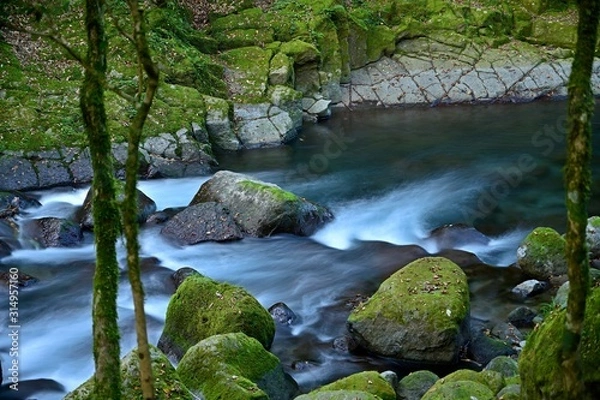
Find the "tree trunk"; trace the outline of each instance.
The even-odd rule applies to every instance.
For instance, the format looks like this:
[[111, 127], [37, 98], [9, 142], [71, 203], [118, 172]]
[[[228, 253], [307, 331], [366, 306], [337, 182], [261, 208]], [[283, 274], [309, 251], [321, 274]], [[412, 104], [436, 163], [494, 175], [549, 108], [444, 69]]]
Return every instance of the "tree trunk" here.
[[105, 5], [103, 0], [85, 0], [85, 21], [88, 41], [87, 62], [80, 98], [80, 105], [82, 110], [86, 135], [88, 139], [92, 164], [94, 173], [92, 185], [93, 199], [93, 211], [96, 251], [96, 264], [93, 287], [93, 330], [95, 370], [94, 395], [96, 399], [107, 399], [116, 400], [120, 399], [121, 384], [119, 334], [117, 310], [117, 301], [119, 271], [116, 254], [116, 241], [119, 230], [119, 211], [117, 207], [113, 177], [114, 171], [111, 156], [111, 140], [107, 128], [103, 84], [105, 78], [107, 65], [106, 60], [107, 42], [104, 30], [104, 11]]
[[584, 399], [591, 398], [591, 394], [587, 392], [582, 377], [579, 355], [579, 347], [583, 325], [587, 294], [589, 290], [589, 262], [586, 242], [587, 206], [590, 194], [591, 174], [591, 122], [594, 109], [594, 101], [590, 85], [592, 68], [597, 38], [597, 31], [600, 8], [600, 0], [579, 0], [579, 12], [578, 37], [569, 85], [567, 156], [565, 170], [566, 199], [568, 223], [566, 237], [566, 251], [570, 289], [567, 306], [567, 317], [563, 337], [562, 365], [564, 372], [564, 383], [570, 399]]
[[[140, 362], [140, 375], [142, 392], [144, 400], [153, 400], [155, 395], [152, 376], [151, 361], [148, 343], [146, 321], [144, 309], [144, 294], [139, 263], [139, 254], [137, 208], [137, 177], [139, 162], [139, 146], [144, 124], [151, 107], [158, 84], [158, 69], [151, 58], [146, 37], [143, 14], [137, 0], [128, 0], [133, 26], [133, 37], [138, 59], [138, 63], [147, 75], [145, 95], [143, 100], [137, 107], [136, 113], [129, 128], [128, 152], [126, 166], [125, 199], [123, 205], [123, 218], [127, 249], [128, 273], [133, 295], [137, 338], [137, 349]], [[140, 89], [144, 86], [144, 80], [139, 79]], [[143, 93], [139, 89], [138, 93]]]

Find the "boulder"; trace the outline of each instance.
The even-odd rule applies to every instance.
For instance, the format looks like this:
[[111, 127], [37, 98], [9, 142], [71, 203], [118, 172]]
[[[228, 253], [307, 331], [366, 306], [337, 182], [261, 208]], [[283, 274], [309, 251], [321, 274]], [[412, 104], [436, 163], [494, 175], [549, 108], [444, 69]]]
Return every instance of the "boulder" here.
[[323, 392], [343, 390], [352, 391], [359, 391], [372, 394], [383, 400], [396, 400], [396, 395], [395, 390], [377, 371], [363, 371], [341, 379], [321, 387], [312, 392]]
[[279, 302], [269, 307], [268, 310], [272, 317], [273, 317], [274, 321], [281, 325], [291, 325], [295, 323], [298, 318], [294, 312], [283, 302]]
[[182, 284], [184, 280], [191, 276], [202, 276], [199, 272], [194, 269], [190, 267], [184, 267], [180, 268], [171, 275], [174, 284], [176, 289]]
[[545, 291], [549, 287], [548, 283], [540, 281], [536, 279], [529, 279], [529, 280], [522, 282], [511, 289], [511, 293], [520, 299], [524, 299], [530, 297], [532, 297]]
[[459, 351], [465, 345], [468, 338], [469, 292], [466, 276], [459, 266], [444, 258], [438, 257], [425, 257], [411, 263], [394, 274], [380, 285], [378, 290], [365, 304], [354, 309], [348, 318], [348, 328], [361, 347], [383, 356], [423, 362], [452, 363], [458, 361]]
[[164, 329], [158, 343], [158, 347], [172, 359], [179, 360], [188, 349], [200, 341], [213, 335], [235, 332], [241, 332], [258, 340], [265, 348], [269, 348], [273, 340], [275, 332], [275, 324], [267, 310], [263, 308], [257, 300], [243, 288], [225, 283], [220, 283], [201, 275], [192, 274], [185, 279], [177, 289], [170, 301], [167, 309]]
[[379, 397], [370, 393], [362, 391], [350, 390], [336, 390], [332, 391], [322, 391], [312, 392], [297, 397], [293, 400], [380, 400]]
[[190, 206], [185, 209], [171, 218], [161, 230], [161, 234], [176, 240], [187, 245], [191, 245], [207, 241], [215, 241], [220, 242], [241, 239], [243, 235], [240, 229], [233, 219], [228, 210], [218, 203], [212, 202], [207, 202]]
[[439, 379], [437, 375], [430, 371], [424, 370], [420, 370], [411, 373], [400, 380], [397, 391], [399, 400], [420, 400], [423, 396]]
[[263, 345], [253, 338], [247, 336], [240, 332], [212, 336], [197, 343], [188, 350], [178, 365], [177, 371], [185, 385], [197, 395], [201, 395], [207, 400], [225, 399], [230, 400], [262, 399], [281, 400], [287, 400], [293, 398], [298, 392], [297, 384], [284, 372], [280, 362], [275, 356], [264, 349]]
[[525, 306], [519, 306], [509, 313], [507, 318], [509, 322], [517, 328], [533, 328], [534, 324], [534, 319], [538, 314], [535, 310], [529, 307]]
[[438, 381], [432, 386], [428, 392], [432, 392], [438, 390], [439, 387], [447, 383], [465, 381], [476, 382], [486, 386], [494, 394], [500, 391], [505, 385], [505, 380], [501, 373], [495, 371], [487, 370], [479, 372], [467, 369], [461, 369], [451, 373]]
[[[181, 382], [174, 368], [164, 354], [159, 351], [156, 347], [150, 345], [150, 353], [156, 400], [166, 400], [170, 399], [185, 400], [193, 400], [194, 398], [188, 390]], [[137, 349], [133, 349], [121, 361], [121, 375], [122, 379], [121, 388], [122, 399], [139, 399], [143, 398], [140, 385], [139, 360]], [[63, 400], [93, 400], [93, 394], [94, 378], [93, 376], [67, 395]]]
[[192, 205], [204, 202], [217, 202], [228, 208], [236, 223], [247, 233], [252, 236], [259, 237], [269, 236], [276, 233], [289, 233], [304, 236], [309, 236], [325, 223], [333, 218], [331, 212], [326, 208], [311, 202], [283, 189], [276, 185], [260, 181], [245, 175], [227, 171], [219, 171], [209, 180], [203, 184], [190, 203]]
[[[94, 225], [92, 209], [92, 190], [90, 189], [87, 194], [81, 207], [77, 212], [76, 219], [84, 230], [93, 230]], [[141, 191], [137, 189], [138, 199], [138, 212], [137, 219], [139, 223], [144, 223], [148, 217], [156, 211], [156, 203]], [[117, 190], [117, 197], [119, 202], [122, 202], [124, 197], [123, 190], [123, 184], [119, 183]]]
[[493, 359], [485, 366], [485, 370], [498, 372], [505, 378], [510, 378], [518, 375], [518, 364], [516, 360], [510, 357], [504, 356], [500, 356]]
[[493, 392], [488, 387], [481, 383], [472, 381], [463, 381], [453, 381], [434, 386], [427, 391], [421, 400], [473, 400], [474, 398], [478, 400], [493, 400], [496, 398]]
[[486, 245], [489, 243], [490, 239], [473, 227], [462, 224], [449, 224], [436, 228], [431, 232], [430, 237], [436, 243], [438, 250], [451, 249], [456, 249], [468, 245]]
[[512, 342], [504, 340], [492, 335], [490, 327], [480, 321], [471, 318], [470, 329], [470, 340], [468, 348], [468, 357], [477, 363], [485, 365], [498, 356], [506, 356], [515, 355], [516, 351], [512, 346]]
[[565, 239], [553, 229], [544, 227], [540, 227], [533, 230], [523, 241], [517, 249], [517, 265], [528, 275], [533, 278], [541, 280], [547, 280], [551, 277], [557, 275], [562, 275], [567, 273], [567, 265], [565, 255]]
[[[549, 314], [541, 325], [528, 336], [527, 342], [519, 358], [519, 373], [521, 380], [521, 391], [523, 399], [562, 399], [570, 397], [563, 383], [563, 370], [561, 364], [561, 356], [566, 315], [566, 310], [558, 309]], [[597, 354], [600, 346], [600, 288], [596, 287], [590, 290], [587, 301], [579, 354], [581, 373], [580, 379], [589, 387], [600, 387], [600, 359]]]
[[23, 235], [33, 240], [43, 247], [71, 247], [79, 245], [83, 239], [83, 235], [80, 225], [72, 221], [67, 219], [52, 217], [45, 217], [36, 219], [30, 220], [23, 224], [22, 231]]

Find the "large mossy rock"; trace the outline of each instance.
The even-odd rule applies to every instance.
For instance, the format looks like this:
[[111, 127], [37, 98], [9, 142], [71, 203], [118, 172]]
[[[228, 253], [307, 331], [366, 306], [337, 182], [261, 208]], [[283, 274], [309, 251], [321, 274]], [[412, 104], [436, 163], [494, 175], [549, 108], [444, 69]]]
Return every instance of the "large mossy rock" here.
[[223, 204], [230, 212], [237, 224], [247, 233], [252, 236], [261, 237], [269, 236], [276, 233], [288, 233], [305, 236], [311, 235], [326, 222], [333, 218], [331, 212], [326, 208], [311, 202], [283, 189], [276, 185], [260, 181], [245, 175], [227, 171], [219, 171], [208, 181], [204, 183], [191, 201], [190, 205], [206, 202], [217, 202]]
[[275, 324], [269, 312], [250, 294], [243, 288], [225, 283], [220, 283], [201, 275], [194, 274], [185, 279], [171, 299], [167, 309], [165, 325], [157, 346], [171, 358], [179, 361], [188, 349], [200, 341], [213, 335], [237, 332], [241, 332], [258, 340], [265, 348], [269, 348], [273, 340], [275, 332]]
[[487, 386], [490, 391], [494, 394], [498, 393], [505, 385], [505, 381], [503, 375], [496, 371], [486, 370], [479, 372], [466, 369], [462, 369], [454, 372], [437, 381], [428, 391], [433, 392], [438, 390], [441, 386], [451, 382], [466, 381], [475, 382]]
[[263, 346], [255, 339], [238, 332], [213, 336], [201, 341], [189, 349], [178, 365], [177, 371], [181, 379], [192, 392], [207, 400], [245, 400], [254, 399], [287, 400], [293, 398], [298, 392], [297, 384], [285, 373], [277, 357], [265, 350]]
[[313, 391], [312, 394], [323, 392], [337, 391], [341, 390], [366, 392], [376, 396], [384, 400], [396, 400], [396, 394], [394, 389], [377, 371], [364, 371], [338, 380]]
[[547, 280], [553, 276], [558, 275], [562, 275], [567, 273], [567, 264], [565, 256], [565, 240], [560, 234], [551, 228], [544, 227], [540, 227], [533, 230], [523, 241], [517, 250], [517, 265], [528, 275], [536, 279], [543, 280]]
[[[563, 375], [561, 363], [561, 352], [566, 315], [565, 310], [558, 310], [551, 313], [544, 321], [538, 329], [534, 330], [528, 338], [527, 343], [519, 358], [519, 368], [521, 380], [521, 390], [522, 398], [526, 400], [542, 399], [553, 400], [569, 398], [563, 383]], [[582, 374], [581, 379], [590, 387], [594, 389], [596, 393], [600, 393], [600, 358], [597, 351], [600, 347], [600, 288], [596, 288], [591, 291], [587, 301], [583, 331], [580, 346], [580, 357]]]
[[451, 363], [458, 360], [459, 351], [468, 338], [469, 292], [466, 275], [459, 266], [447, 259], [439, 257], [425, 257], [411, 263], [383, 282], [376, 293], [363, 305], [359, 305], [348, 317], [348, 329], [360, 346], [370, 351], [387, 357], [424, 362]]
[[[187, 388], [181, 382], [175, 369], [165, 355], [154, 346], [150, 346], [150, 353], [156, 400], [193, 400], [194, 398]], [[142, 393], [140, 384], [139, 359], [137, 349], [134, 349], [125, 356], [121, 361], [121, 366], [122, 388], [121, 393], [123, 399], [132, 400], [141, 400], [144, 398]], [[93, 393], [94, 381], [94, 376], [67, 395], [63, 400], [90, 400], [94, 399]]]

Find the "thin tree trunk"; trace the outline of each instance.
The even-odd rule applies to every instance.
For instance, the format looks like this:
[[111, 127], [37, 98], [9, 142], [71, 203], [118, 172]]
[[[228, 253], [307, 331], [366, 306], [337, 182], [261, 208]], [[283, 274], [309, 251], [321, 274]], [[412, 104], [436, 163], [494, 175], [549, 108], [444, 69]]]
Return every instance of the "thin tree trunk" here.
[[121, 384], [119, 334], [117, 310], [117, 300], [119, 271], [116, 254], [116, 242], [119, 230], [119, 211], [117, 205], [113, 178], [114, 172], [111, 156], [111, 140], [107, 128], [103, 84], [107, 66], [106, 62], [107, 42], [104, 30], [104, 9], [105, 5], [103, 0], [85, 0], [85, 21], [88, 40], [87, 63], [80, 98], [80, 105], [82, 110], [86, 134], [88, 139], [94, 176], [92, 185], [93, 197], [93, 211], [96, 251], [96, 264], [93, 287], [93, 330], [95, 370], [95, 398], [116, 400], [120, 399]]
[[589, 261], [586, 243], [587, 207], [590, 194], [591, 174], [591, 122], [594, 109], [594, 101], [590, 86], [592, 67], [597, 38], [597, 31], [600, 8], [600, 0], [579, 0], [579, 12], [578, 37], [569, 85], [567, 157], [565, 171], [566, 199], [568, 223], [566, 237], [566, 251], [570, 289], [567, 306], [567, 317], [563, 337], [562, 363], [565, 387], [570, 399], [584, 399], [591, 398], [582, 379], [579, 355], [579, 347], [583, 326], [587, 294], [589, 290]]
[[[151, 59], [146, 36], [143, 14], [137, 0], [128, 0], [133, 26], [133, 36], [138, 58], [138, 63], [147, 75], [145, 96], [142, 102], [138, 105], [136, 114], [131, 123], [129, 130], [128, 152], [126, 166], [125, 199], [123, 205], [123, 216], [127, 250], [128, 273], [133, 295], [137, 338], [137, 349], [140, 362], [140, 375], [142, 392], [144, 400], [151, 400], [155, 397], [144, 307], [144, 295], [139, 262], [138, 224], [137, 217], [137, 177], [139, 162], [139, 144], [144, 124], [150, 110], [158, 84], [158, 69]], [[144, 83], [143, 79], [139, 79], [140, 89]]]

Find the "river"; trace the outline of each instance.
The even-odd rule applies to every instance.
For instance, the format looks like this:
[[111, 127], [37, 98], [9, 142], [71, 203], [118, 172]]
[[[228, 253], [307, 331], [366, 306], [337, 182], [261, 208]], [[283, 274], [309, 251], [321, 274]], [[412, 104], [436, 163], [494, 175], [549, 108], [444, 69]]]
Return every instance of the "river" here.
[[[362, 369], [395, 369], [401, 376], [411, 367], [363, 355], [351, 355], [334, 350], [332, 341], [345, 333], [345, 319], [355, 296], [370, 295], [385, 278], [403, 265], [424, 254], [452, 254], [469, 265], [471, 281], [472, 313], [484, 319], [503, 319], [515, 305], [507, 292], [522, 276], [509, 267], [515, 260], [516, 247], [525, 235], [535, 226], [550, 226], [564, 233], [565, 217], [562, 183], [566, 104], [562, 102], [537, 102], [533, 103], [346, 111], [336, 110], [330, 120], [306, 126], [297, 141], [282, 147], [219, 155], [220, 168], [249, 174], [332, 208], [336, 219], [310, 238], [283, 235], [224, 244], [206, 243], [182, 248], [159, 236], [160, 225], [143, 228], [140, 235], [150, 339], [155, 344], [160, 335], [168, 302], [174, 290], [169, 274], [186, 265], [210, 277], [241, 285], [251, 292], [265, 307], [284, 301], [301, 319], [293, 327], [278, 327], [272, 350], [304, 390]], [[90, 311], [94, 253], [91, 236], [79, 248], [39, 249], [24, 241], [23, 247], [0, 261], [0, 272], [15, 267], [40, 281], [19, 290], [19, 375], [22, 398], [29, 389], [33, 399], [56, 400], [88, 378], [93, 372]], [[186, 205], [207, 177], [142, 181], [139, 188], [156, 201], [158, 210]], [[82, 202], [88, 188], [57, 188], [33, 193], [43, 203], [41, 208], [27, 210], [19, 221], [45, 216], [70, 217]], [[463, 223], [473, 226], [492, 239], [489, 243], [456, 243], [457, 252], [449, 252], [429, 237], [432, 230], [449, 223]], [[118, 302], [124, 354], [135, 345], [133, 313], [129, 288], [123, 271]], [[0, 355], [7, 383], [11, 338], [4, 334], [0, 338]], [[8, 300], [0, 301], [0, 324], [4, 333], [8, 324]], [[591, 199], [590, 214], [600, 215], [600, 199]], [[466, 252], [475, 253], [483, 263], [473, 262]], [[118, 251], [124, 269], [124, 249], [120, 242]], [[600, 118], [594, 119], [594, 130], [599, 131]], [[600, 149], [600, 139], [594, 138], [594, 149]], [[594, 173], [598, 176], [600, 164], [595, 162]]]

